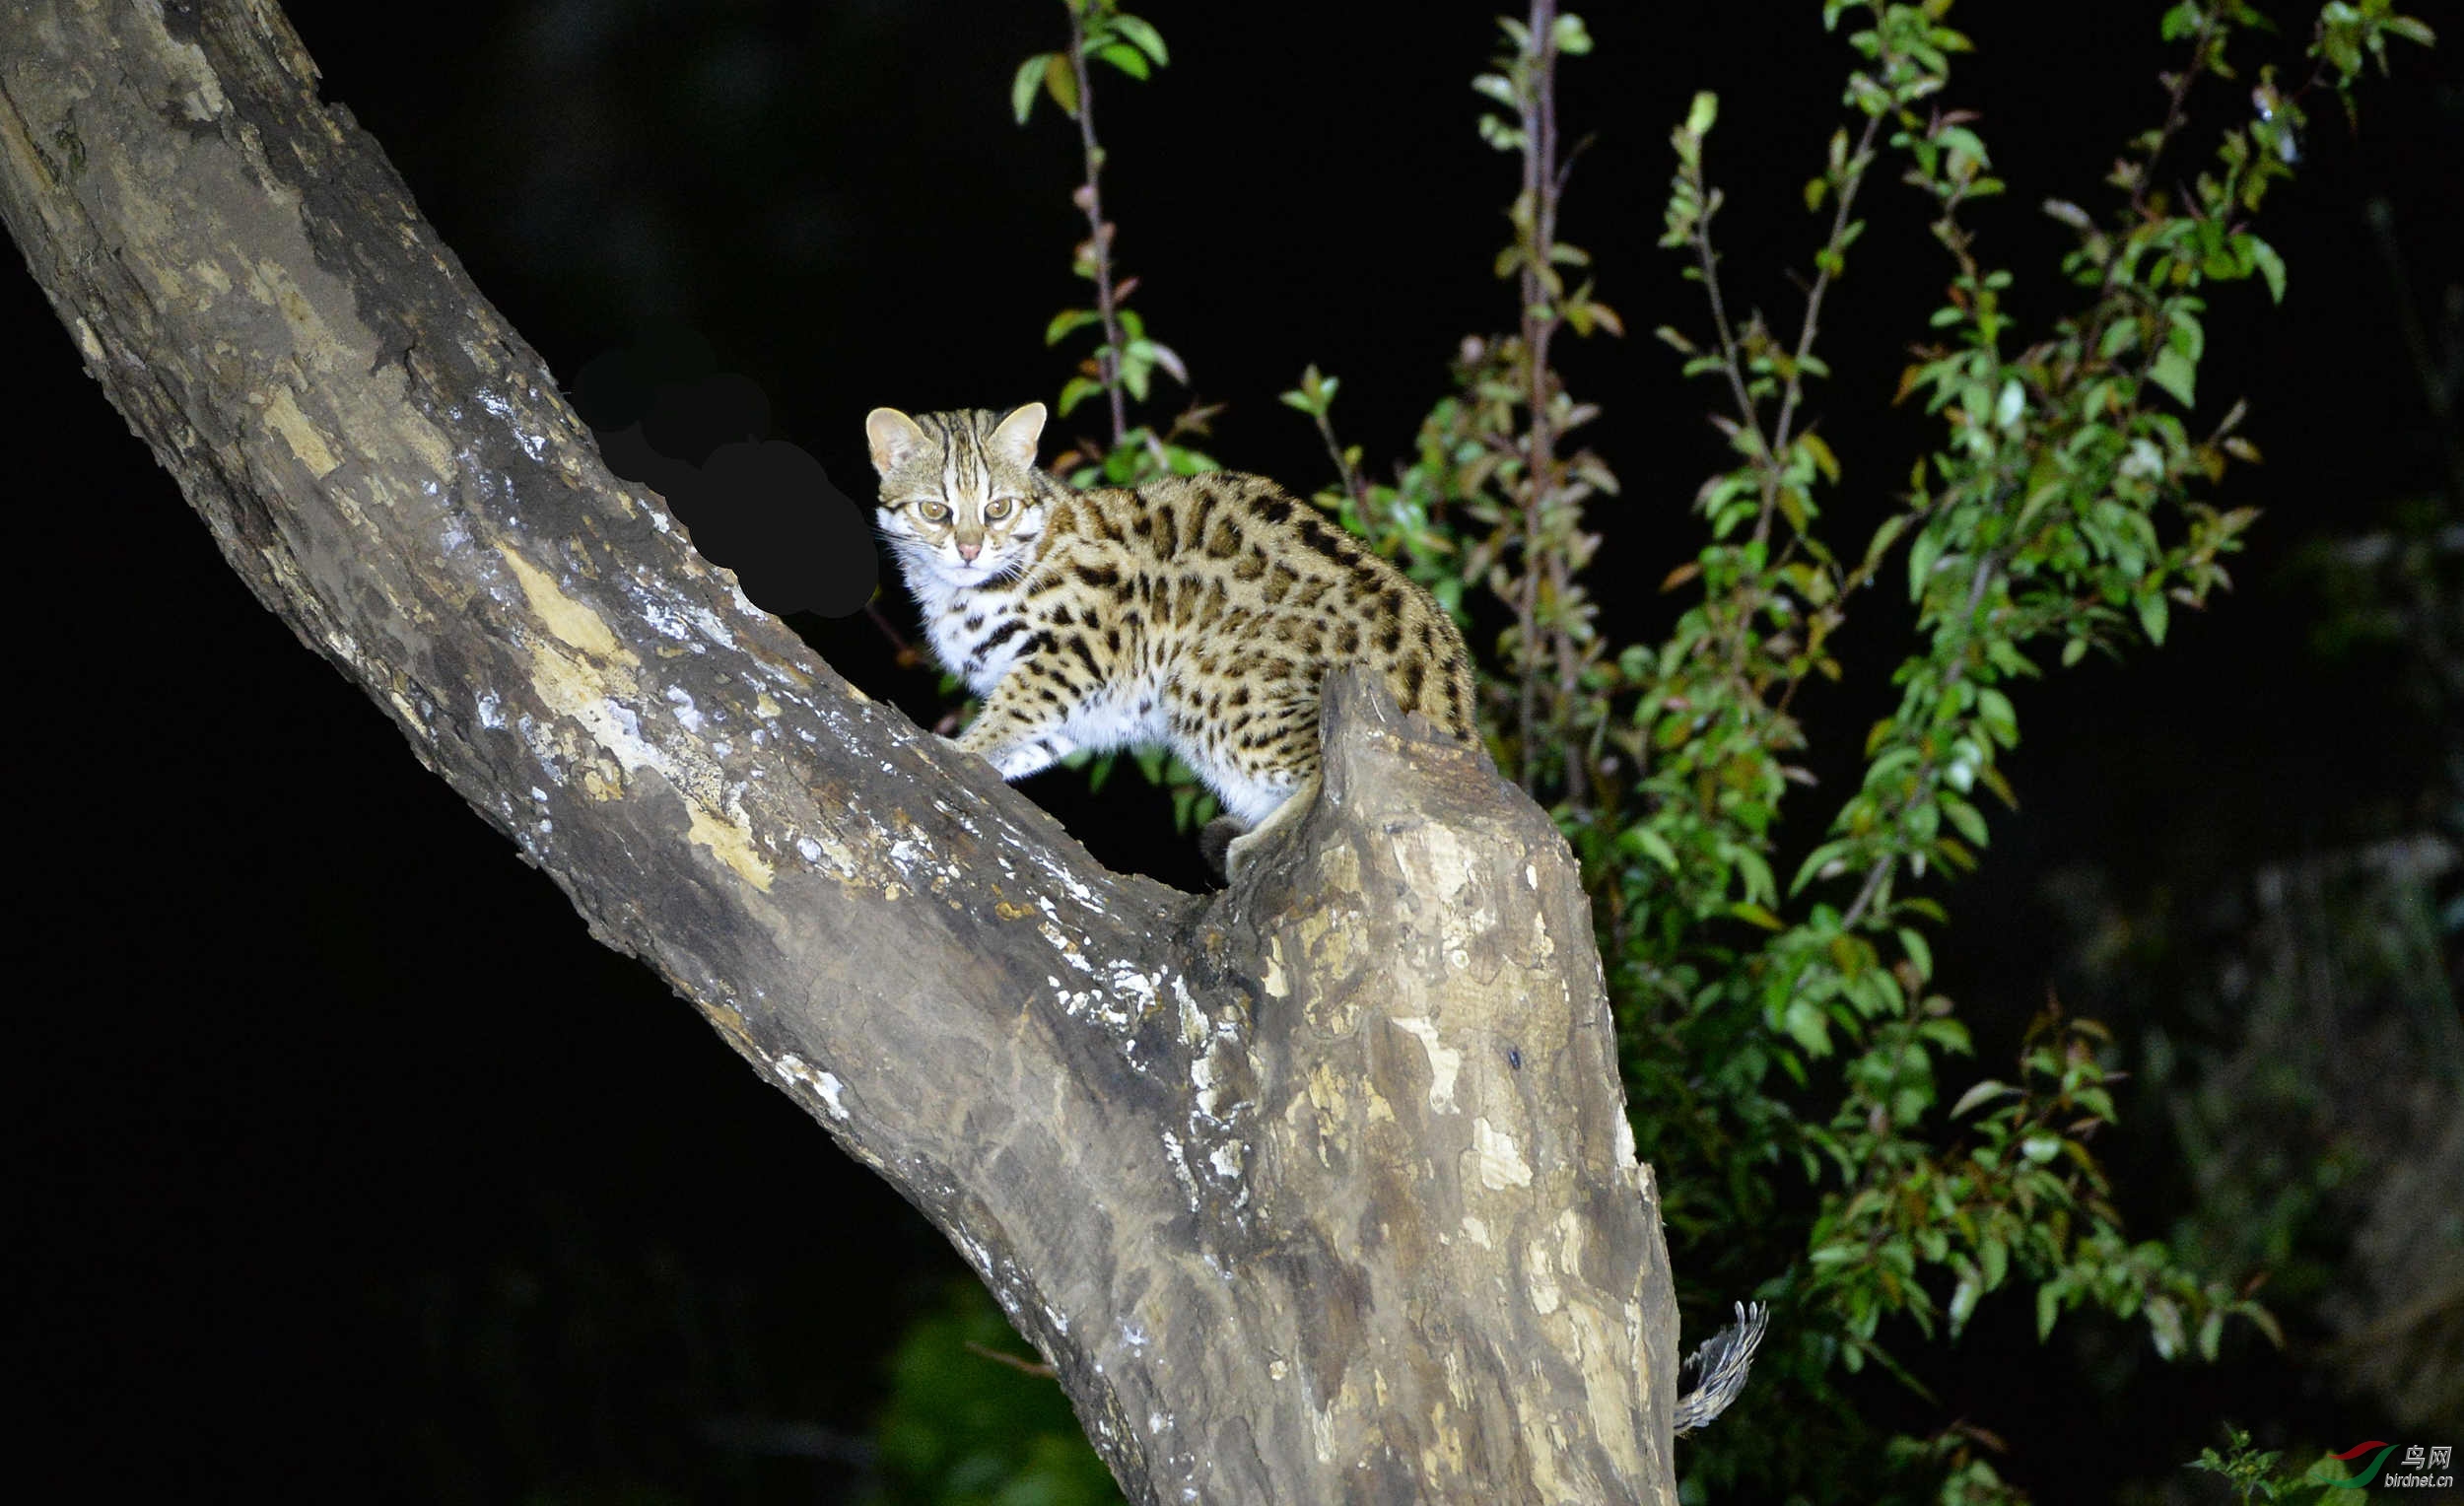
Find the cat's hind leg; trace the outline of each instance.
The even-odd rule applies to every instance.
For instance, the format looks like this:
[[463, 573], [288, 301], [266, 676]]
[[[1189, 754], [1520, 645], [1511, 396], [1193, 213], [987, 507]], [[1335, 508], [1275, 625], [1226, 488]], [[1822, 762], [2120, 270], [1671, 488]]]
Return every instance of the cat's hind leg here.
[[1295, 787], [1287, 798], [1248, 832], [1230, 840], [1223, 854], [1223, 868], [1227, 879], [1237, 881], [1248, 864], [1259, 856], [1266, 848], [1277, 842], [1308, 813], [1315, 803], [1321, 785], [1320, 776], [1314, 771]]
[[1315, 689], [1304, 695], [1291, 691], [1268, 701], [1231, 728], [1237, 739], [1218, 791], [1226, 808], [1242, 818], [1251, 829], [1231, 842], [1224, 855], [1227, 878], [1237, 879], [1245, 867], [1314, 807], [1322, 782], [1321, 752]]

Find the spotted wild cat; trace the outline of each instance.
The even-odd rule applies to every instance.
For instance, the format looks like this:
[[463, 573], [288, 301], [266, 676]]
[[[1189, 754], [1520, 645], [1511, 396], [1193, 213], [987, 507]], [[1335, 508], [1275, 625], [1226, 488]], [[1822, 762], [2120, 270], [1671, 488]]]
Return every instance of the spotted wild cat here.
[[1002, 414], [980, 409], [916, 416], [878, 407], [865, 420], [872, 460], [881, 478], [879, 521], [918, 602], [934, 654], [985, 702], [957, 745], [986, 758], [1009, 781], [1035, 773], [1073, 751], [1162, 744], [1195, 770], [1247, 834], [1232, 843], [1226, 866], [1234, 874], [1269, 828], [1306, 810], [1320, 776], [1319, 688], [1330, 665], [1354, 661], [1378, 671], [1398, 703], [1465, 741], [1474, 740], [1471, 661], [1452, 619], [1417, 585], [1343, 530], [1264, 478], [1223, 471], [1161, 479], [1139, 487], [1078, 491], [1034, 467], [1046, 408], [1034, 402]]

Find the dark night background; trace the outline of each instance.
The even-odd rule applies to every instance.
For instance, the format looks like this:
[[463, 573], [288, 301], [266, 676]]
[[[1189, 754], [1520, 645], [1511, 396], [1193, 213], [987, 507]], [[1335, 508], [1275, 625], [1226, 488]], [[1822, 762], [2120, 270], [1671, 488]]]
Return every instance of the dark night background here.
[[[927, 1227], [635, 964], [596, 947], [551, 885], [413, 760], [383, 717], [253, 602], [92, 381], [30, 278], [0, 270], [4, 495], [20, 537], [16, 709], [22, 826], [12, 1244], [34, 1472], [148, 1495], [495, 1500], [638, 1476], [699, 1498], [840, 1498], [851, 1464], [730, 1455], [730, 1424], [810, 1423], [821, 1454], [869, 1430], [889, 1343], [962, 1267]], [[1073, 303], [1075, 136], [1047, 104], [1023, 131], [1007, 114], [1011, 68], [1064, 35], [1058, 4], [445, 2], [417, 11], [301, 0], [286, 7], [339, 101], [376, 137], [480, 286], [564, 379], [653, 318], [684, 320], [770, 398], [770, 437], [798, 443], [868, 507], [863, 411], [1051, 400], [1074, 358], [1042, 347], [1045, 321]], [[2196, 892], [2255, 863], [2372, 832], [2436, 783], [2434, 740], [2401, 697], [2395, 658], [2324, 659], [2310, 647], [2319, 601], [2288, 565], [2304, 539], [2372, 526], [2387, 499], [2435, 491], [2441, 468], [2363, 205], [2386, 197], [2425, 308], [2457, 282], [2464, 141], [2455, 6], [2418, 0], [2447, 45], [2363, 88], [2359, 141], [2322, 103], [2302, 170], [2262, 220], [2293, 273], [2281, 309], [2253, 285], [2214, 290], [2202, 420], [2246, 393], [2266, 465], [2229, 475], [2223, 498], [2266, 508], [2229, 598], [2175, 622], [2172, 644], [2022, 687], [2018, 814], [1998, 813], [1984, 869], [1950, 891], [1942, 969], [1996, 1071], [2066, 957], [2047, 877], [2092, 866], [2118, 896]], [[1335, 419], [1376, 467], [1404, 450], [1461, 335], [1507, 326], [1513, 297], [1489, 272], [1514, 169], [1472, 133], [1495, 6], [1189, 6], [1155, 2], [1175, 61], [1150, 84], [1099, 78], [1109, 206], [1149, 325], [1228, 408], [1205, 446], [1230, 464], [1314, 489], [1328, 465], [1308, 423], [1273, 401], [1311, 360], [1345, 379]], [[1566, 135], [1599, 135], [1575, 171], [1565, 223], [1635, 337], [1571, 345], [1565, 365], [1627, 490], [1595, 513], [1609, 540], [1592, 577], [1621, 638], [1651, 635], [1676, 608], [1647, 587], [1698, 546], [1686, 500], [1724, 453], [1651, 326], [1701, 327], [1699, 297], [1656, 247], [1670, 129], [1696, 87], [1723, 94], [1711, 150], [1732, 297], [1792, 326], [1814, 230], [1798, 197], [1835, 121], [1847, 54], [1813, 7], [1686, 3], [1585, 11], [1600, 48], [1561, 76]], [[1956, 1348], [1922, 1350], [1941, 1407], [1907, 1406], [1908, 1427], [1966, 1417], [2014, 1445], [2005, 1472], [2052, 1504], [2170, 1472], [2231, 1415], [2337, 1448], [2388, 1424], [2265, 1346], [2239, 1341], [2224, 1367], [2146, 1367], [2120, 1397], [2072, 1385], [2064, 1337], [2037, 1349], [2022, 1294], [2005, 1294]], [[1974, 4], [1952, 14], [1980, 44], [1952, 75], [2014, 192], [1973, 217], [2027, 315], [2054, 310], [2062, 233], [2033, 208], [2049, 195], [2100, 208], [2118, 144], [2159, 117], [2157, 4]], [[1819, 416], [1849, 471], [1833, 539], [1863, 541], [1931, 427], [1885, 400], [1947, 272], [1914, 198], [1882, 170], [1832, 315]], [[1092, 802], [1064, 774], [1032, 787], [1106, 859], [1194, 887], [1203, 880], [1163, 797], [1125, 778]], [[1851, 684], [1805, 707], [1816, 742], [1851, 753], [1885, 699], [1905, 596], [1887, 585], [1862, 599], [1844, 638]], [[930, 719], [936, 689], [862, 617], [790, 619], [851, 680]], [[2161, 1236], [2173, 1210], [2156, 1135], [2112, 1152], [2135, 1233]], [[1807, 844], [1852, 766], [1835, 754], [1796, 817]]]

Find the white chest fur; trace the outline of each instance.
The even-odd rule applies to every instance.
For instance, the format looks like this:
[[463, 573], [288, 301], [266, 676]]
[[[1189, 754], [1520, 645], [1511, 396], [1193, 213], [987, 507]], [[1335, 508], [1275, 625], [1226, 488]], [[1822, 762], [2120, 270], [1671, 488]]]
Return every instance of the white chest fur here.
[[927, 638], [936, 658], [948, 671], [959, 676], [977, 697], [988, 696], [1008, 671], [1033, 634], [1014, 590], [1005, 585], [957, 587], [935, 580], [910, 582], [922, 609]]

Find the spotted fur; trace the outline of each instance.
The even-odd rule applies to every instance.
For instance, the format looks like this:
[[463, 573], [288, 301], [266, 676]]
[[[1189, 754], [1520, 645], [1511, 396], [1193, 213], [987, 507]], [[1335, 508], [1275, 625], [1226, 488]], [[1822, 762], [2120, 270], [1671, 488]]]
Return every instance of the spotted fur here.
[[1076, 750], [1165, 745], [1196, 771], [1247, 834], [1230, 846], [1233, 872], [1271, 825], [1307, 808], [1320, 777], [1319, 688], [1330, 665], [1355, 661], [1378, 671], [1398, 703], [1466, 741], [1474, 739], [1471, 664], [1457, 627], [1425, 591], [1336, 524], [1264, 478], [1223, 471], [1161, 479], [1135, 489], [1075, 490], [1033, 466], [1046, 409], [1033, 403], [1001, 415], [984, 409], [915, 416], [876, 408], [865, 423], [880, 485], [879, 522], [920, 607], [934, 654], [985, 702], [957, 743], [1016, 781]]

